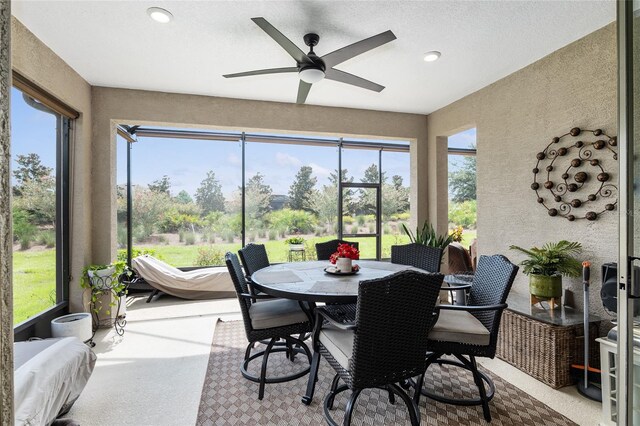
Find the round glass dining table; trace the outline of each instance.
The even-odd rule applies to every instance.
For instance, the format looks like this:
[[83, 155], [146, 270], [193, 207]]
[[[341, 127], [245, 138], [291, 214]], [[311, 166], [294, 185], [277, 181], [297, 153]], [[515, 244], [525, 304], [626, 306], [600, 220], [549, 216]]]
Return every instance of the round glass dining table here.
[[251, 277], [254, 288], [271, 296], [309, 302], [340, 303], [354, 303], [357, 299], [359, 281], [380, 278], [405, 270], [425, 271], [418, 268], [381, 261], [365, 260], [354, 261], [360, 268], [358, 273], [351, 275], [332, 275], [323, 270], [331, 265], [329, 261], [319, 261], [297, 262], [273, 265], [256, 271]]

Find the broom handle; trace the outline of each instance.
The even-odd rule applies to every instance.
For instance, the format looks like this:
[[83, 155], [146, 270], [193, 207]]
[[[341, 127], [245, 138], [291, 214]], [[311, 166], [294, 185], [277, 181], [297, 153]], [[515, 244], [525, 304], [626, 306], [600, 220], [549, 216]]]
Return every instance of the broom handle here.
[[584, 317], [584, 384], [585, 390], [588, 386], [589, 352], [589, 294], [590, 268], [591, 264], [587, 261], [582, 262], [583, 270], [583, 277], [584, 299], [584, 305], [583, 309]]

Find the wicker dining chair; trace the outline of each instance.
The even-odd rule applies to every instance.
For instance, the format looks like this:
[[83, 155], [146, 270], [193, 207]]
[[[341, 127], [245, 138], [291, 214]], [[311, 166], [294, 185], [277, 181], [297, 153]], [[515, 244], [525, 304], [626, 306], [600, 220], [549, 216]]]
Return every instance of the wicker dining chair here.
[[[343, 425], [350, 425], [356, 401], [362, 390], [369, 388], [378, 388], [388, 391], [391, 404], [395, 402], [394, 395], [398, 395], [407, 405], [412, 425], [420, 424], [420, 415], [417, 403], [419, 399], [413, 400], [396, 384], [412, 377], [420, 376], [420, 384], [426, 368], [427, 333], [437, 320], [435, 308], [443, 278], [442, 274], [427, 274], [411, 270], [405, 270], [383, 278], [363, 281], [359, 285], [356, 320], [348, 324], [335, 317], [327, 307], [317, 308], [313, 342], [315, 350], [305, 403], [310, 405], [317, 376], [321, 354], [336, 371], [330, 390], [324, 401], [324, 416], [328, 424], [337, 425], [330, 413], [337, 395], [350, 388], [351, 394], [347, 404]], [[345, 384], [338, 386], [341, 379]]]
[[237, 251], [245, 271], [246, 277], [250, 279], [251, 275], [258, 270], [270, 266], [269, 258], [268, 257], [265, 246], [262, 244], [249, 243], [243, 248]]
[[336, 239], [325, 242], [321, 243], [316, 243], [315, 248], [316, 246], [317, 260], [329, 260], [330, 256], [336, 252], [339, 244], [348, 244], [357, 249], [359, 249], [359, 242], [352, 242]]
[[425, 246], [424, 244], [411, 243], [404, 245], [395, 245], [391, 246], [391, 263], [406, 265], [419, 268], [429, 272], [440, 272], [440, 268], [442, 260], [443, 252], [441, 248]]
[[[229, 251], [225, 257], [226, 264], [233, 282], [239, 301], [247, 338], [249, 343], [245, 352], [244, 360], [241, 366], [241, 373], [248, 380], [259, 383], [259, 391], [258, 398], [262, 400], [266, 383], [281, 383], [299, 378], [309, 373], [310, 367], [296, 373], [284, 376], [272, 377], [266, 377], [267, 363], [270, 355], [279, 352], [285, 352], [287, 357], [293, 361], [296, 353], [305, 353], [310, 365], [311, 361], [311, 353], [305, 343], [292, 335], [303, 335], [311, 331], [312, 327], [308, 316], [296, 301], [286, 299], [272, 298], [268, 296], [249, 294], [247, 283], [237, 256]], [[261, 357], [262, 361], [260, 376], [251, 375], [247, 370], [250, 362]], [[250, 355], [255, 343], [263, 341], [267, 344], [266, 349]], [[256, 298], [268, 298], [258, 303], [251, 303]], [[279, 339], [284, 340], [284, 345], [276, 345]]]
[[[458, 405], [482, 405], [485, 420], [492, 421], [488, 402], [492, 399], [495, 392], [495, 386], [490, 377], [477, 369], [476, 357], [494, 358], [496, 351], [498, 333], [503, 310], [507, 307], [506, 300], [519, 268], [502, 255], [480, 256], [474, 279], [470, 289], [467, 306], [438, 305], [439, 315], [438, 321], [428, 334], [427, 348], [430, 353], [427, 358], [427, 369], [432, 364], [443, 364], [461, 367], [470, 371], [479, 390], [479, 398], [462, 400], [445, 397], [423, 389], [421, 385], [416, 386], [423, 395], [440, 402]], [[453, 355], [458, 361], [441, 357], [446, 354]], [[485, 382], [489, 387], [489, 393], [485, 388]]]

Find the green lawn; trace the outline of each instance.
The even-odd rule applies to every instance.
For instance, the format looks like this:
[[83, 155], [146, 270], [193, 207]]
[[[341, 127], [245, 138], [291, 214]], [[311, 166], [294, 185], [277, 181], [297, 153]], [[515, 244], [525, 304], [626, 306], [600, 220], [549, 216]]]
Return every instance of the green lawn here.
[[[190, 266], [194, 265], [198, 254], [198, 250], [202, 245], [161, 245], [136, 245], [137, 248], [142, 248], [153, 249], [165, 261], [175, 266]], [[259, 242], [265, 244], [270, 261], [274, 263], [279, 262], [286, 262], [288, 259], [288, 245], [281, 240]], [[409, 238], [403, 235], [384, 235], [382, 239], [382, 258], [389, 258], [391, 245], [409, 243]], [[375, 258], [376, 249], [375, 246], [375, 238], [350, 238], [349, 241], [356, 241], [360, 243], [361, 258]], [[306, 253], [307, 259], [316, 259], [315, 243], [325, 241], [335, 238], [331, 236], [324, 237], [314, 237], [306, 239]], [[223, 253], [229, 251], [235, 252], [242, 247], [237, 243], [216, 243], [211, 246]]]
[[40, 251], [13, 251], [13, 276], [14, 324], [19, 323], [55, 304], [56, 280], [56, 249], [48, 249]]

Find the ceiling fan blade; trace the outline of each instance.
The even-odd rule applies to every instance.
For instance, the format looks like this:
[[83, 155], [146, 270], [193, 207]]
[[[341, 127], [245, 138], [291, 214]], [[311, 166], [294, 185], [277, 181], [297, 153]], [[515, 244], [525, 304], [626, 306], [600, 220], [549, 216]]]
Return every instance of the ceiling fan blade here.
[[312, 62], [304, 52], [285, 36], [265, 19], [261, 17], [251, 19], [285, 50], [299, 63], [308, 62]]
[[302, 80], [300, 80], [299, 85], [297, 99], [297, 104], [304, 104], [308, 95], [309, 92], [312, 85], [312, 84], [307, 83]]
[[356, 56], [383, 45], [396, 39], [396, 37], [392, 31], [390, 30], [379, 34], [344, 47], [322, 56], [322, 59], [325, 63], [327, 68], [330, 68]]
[[330, 68], [325, 71], [325, 78], [331, 80], [340, 82], [370, 90], [380, 92], [386, 87], [365, 79], [339, 70]]
[[298, 67], [285, 67], [283, 68], [277, 68], [257, 70], [230, 74], [223, 75], [223, 77], [228, 78], [242, 77], [249, 76], [270, 74], [289, 73], [298, 72]]

